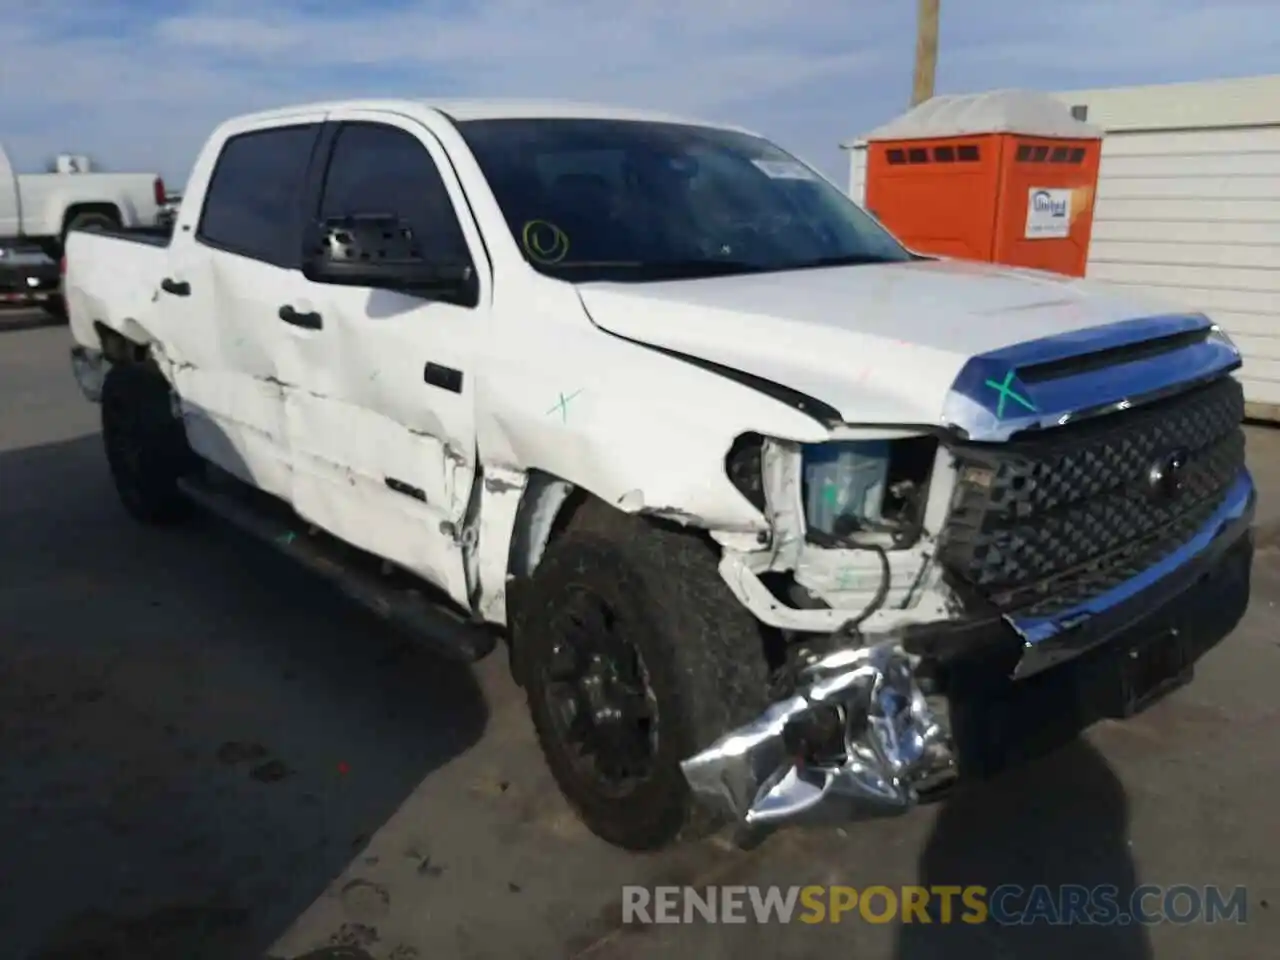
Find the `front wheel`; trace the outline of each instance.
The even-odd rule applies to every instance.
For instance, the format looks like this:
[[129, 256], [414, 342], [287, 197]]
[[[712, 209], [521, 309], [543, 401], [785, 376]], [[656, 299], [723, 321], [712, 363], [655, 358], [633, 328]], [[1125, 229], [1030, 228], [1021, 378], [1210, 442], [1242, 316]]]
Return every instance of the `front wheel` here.
[[540, 746], [562, 792], [591, 831], [614, 846], [645, 851], [706, 834], [719, 825], [715, 817], [696, 802], [678, 765], [726, 732], [756, 717], [766, 705], [767, 671], [758, 623], [734, 598], [718, 575], [714, 549], [695, 535], [662, 528], [624, 514], [600, 512], [590, 525], [573, 527], [549, 547], [522, 596], [515, 630], [516, 656]]

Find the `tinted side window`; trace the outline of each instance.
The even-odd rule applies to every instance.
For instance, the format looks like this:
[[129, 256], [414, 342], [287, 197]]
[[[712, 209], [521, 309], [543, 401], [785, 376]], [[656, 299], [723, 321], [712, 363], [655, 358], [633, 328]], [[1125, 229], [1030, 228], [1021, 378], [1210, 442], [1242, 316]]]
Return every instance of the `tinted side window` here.
[[318, 129], [317, 125], [275, 128], [238, 135], [226, 141], [214, 170], [205, 200], [197, 237], [215, 246], [284, 267], [298, 267], [301, 247], [298, 214], [298, 202]]
[[320, 218], [376, 214], [396, 215], [407, 221], [427, 260], [443, 263], [470, 263], [466, 242], [445, 186], [429, 153], [417, 139], [399, 128], [367, 123], [353, 123], [342, 126], [334, 142], [321, 201]]

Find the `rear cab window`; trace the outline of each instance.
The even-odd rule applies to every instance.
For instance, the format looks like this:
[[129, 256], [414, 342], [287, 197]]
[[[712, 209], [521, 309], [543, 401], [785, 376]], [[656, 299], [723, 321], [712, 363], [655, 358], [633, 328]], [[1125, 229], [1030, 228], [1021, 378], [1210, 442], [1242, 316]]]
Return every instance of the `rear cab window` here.
[[314, 123], [271, 128], [234, 135], [224, 142], [206, 193], [196, 239], [209, 246], [286, 268], [300, 267], [299, 215], [306, 174], [320, 126]]

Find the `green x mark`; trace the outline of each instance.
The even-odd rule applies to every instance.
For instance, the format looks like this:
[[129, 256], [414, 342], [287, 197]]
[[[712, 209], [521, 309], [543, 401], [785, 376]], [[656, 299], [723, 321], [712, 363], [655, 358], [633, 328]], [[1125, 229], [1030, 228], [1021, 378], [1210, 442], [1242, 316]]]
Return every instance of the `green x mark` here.
[[567, 411], [568, 403], [584, 391], [580, 389], [566, 396], [563, 392], [558, 394], [558, 402], [546, 413], [549, 415], [559, 412], [563, 422], [567, 422]]
[[1033, 413], [1038, 409], [1033, 403], [1011, 388], [1011, 384], [1014, 378], [1014, 371], [1010, 370], [1006, 375], [1002, 383], [989, 379], [985, 380], [985, 385], [999, 392], [999, 400], [996, 412], [997, 419], [1003, 417], [1006, 401], [1011, 398]]

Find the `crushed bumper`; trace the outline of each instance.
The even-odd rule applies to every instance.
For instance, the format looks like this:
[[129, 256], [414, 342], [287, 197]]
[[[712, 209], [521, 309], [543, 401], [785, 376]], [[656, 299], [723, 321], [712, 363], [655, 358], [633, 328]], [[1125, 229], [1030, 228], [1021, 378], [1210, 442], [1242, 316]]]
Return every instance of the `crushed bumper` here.
[[[798, 819], [821, 808], [856, 818], [900, 814], [961, 777], [988, 775], [1020, 757], [1068, 739], [1102, 716], [1128, 716], [1167, 689], [1171, 681], [1186, 682], [1198, 658], [1232, 631], [1247, 607], [1253, 547], [1251, 529], [1256, 497], [1251, 477], [1244, 470], [1213, 518], [1183, 549], [1119, 589], [1046, 628], [1034, 631], [1001, 617], [921, 625], [878, 643], [836, 649], [806, 670], [794, 694], [681, 764], [694, 795], [752, 827]], [[1154, 652], [1164, 674], [1137, 679], [1136, 664], [1147, 664]], [[825, 731], [822, 750], [814, 751], [811, 733]]]
[[[806, 683], [797, 694], [770, 707], [754, 721], [730, 733], [681, 765], [694, 793], [751, 826], [790, 820], [837, 799], [857, 812], [873, 815], [905, 811], [917, 802], [921, 789], [953, 778], [955, 763], [944, 719], [936, 714], [915, 679], [916, 664], [895, 640], [877, 645], [837, 650], [806, 669]], [[828, 758], [805, 758], [808, 736], [835, 726], [835, 736], [826, 738], [835, 749]]]

